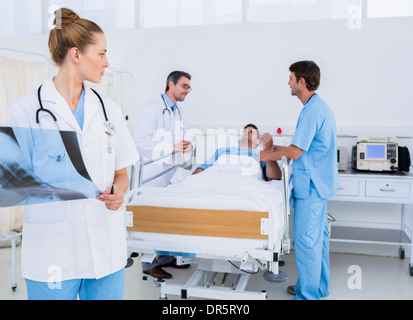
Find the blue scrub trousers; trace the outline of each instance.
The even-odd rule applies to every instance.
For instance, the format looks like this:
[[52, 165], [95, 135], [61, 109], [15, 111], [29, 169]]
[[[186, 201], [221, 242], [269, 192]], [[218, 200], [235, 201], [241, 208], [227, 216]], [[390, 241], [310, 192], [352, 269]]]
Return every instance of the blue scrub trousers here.
[[57, 283], [39, 282], [26, 279], [27, 291], [29, 300], [77, 300], [78, 296], [80, 300], [122, 300], [123, 296], [125, 275], [125, 270], [124, 268], [119, 271], [100, 279], [79, 279], [69, 280]]
[[298, 280], [295, 286], [296, 295], [294, 300], [319, 300], [320, 297], [325, 297], [329, 295], [328, 289], [330, 276], [329, 251], [329, 238], [327, 218], [327, 201], [319, 198], [318, 194], [313, 184], [311, 182], [309, 197], [306, 199], [295, 199], [294, 219], [293, 223], [294, 233], [294, 244], [298, 276]]

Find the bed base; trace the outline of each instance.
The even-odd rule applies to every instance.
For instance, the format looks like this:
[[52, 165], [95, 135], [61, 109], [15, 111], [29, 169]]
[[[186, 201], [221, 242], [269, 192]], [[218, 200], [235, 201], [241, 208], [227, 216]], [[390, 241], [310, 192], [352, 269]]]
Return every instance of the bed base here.
[[[174, 284], [161, 280], [155, 279], [147, 276], [145, 280], [152, 279], [160, 290], [160, 300], [167, 300], [169, 295], [179, 296], [183, 299], [188, 299], [192, 297], [209, 299], [226, 300], [267, 300], [267, 294], [264, 289], [260, 292], [250, 291], [246, 291], [247, 284], [252, 274], [243, 272], [232, 266], [229, 262], [216, 260], [207, 260], [201, 259], [197, 268], [192, 274], [185, 284]], [[235, 274], [235, 281], [230, 283], [227, 276], [230, 274]], [[252, 273], [257, 271], [251, 270]]]
[[[212, 267], [205, 267], [205, 262], [200, 263], [197, 269], [184, 285], [167, 283], [161, 280], [153, 279], [160, 290], [160, 299], [166, 299], [168, 294], [177, 295], [184, 299], [191, 297], [233, 300], [231, 299], [262, 300], [267, 298], [266, 292], [249, 292], [245, 290], [251, 274], [232, 268], [228, 273], [235, 273], [239, 276], [232, 288], [216, 288], [211, 286], [212, 280], [206, 281], [208, 272], [212, 272], [212, 279], [222, 272], [221, 268], [216, 269], [216, 263], [230, 264], [227, 260], [240, 262], [243, 269], [250, 265], [257, 269], [268, 270], [263, 274], [266, 280], [279, 283], [287, 280], [287, 275], [279, 269], [278, 263], [280, 256], [290, 252], [289, 226], [290, 205], [289, 207], [290, 194], [289, 165], [285, 156], [282, 160], [282, 170], [284, 182], [284, 205], [285, 209], [284, 232], [282, 239], [273, 239], [272, 233], [267, 228], [273, 224], [272, 217], [268, 212], [253, 212], [245, 211], [168, 208], [129, 206], [124, 210], [128, 231], [132, 231], [186, 235], [256, 239], [264, 239], [268, 241], [269, 247], [265, 249], [234, 250], [233, 248], [216, 248], [197, 246], [190, 244], [180, 244], [179, 252], [176, 252], [176, 245], [162, 242], [128, 239], [128, 251], [154, 255], [174, 255], [179, 259], [197, 259], [197, 261], [212, 261]], [[134, 195], [138, 195], [145, 192], [159, 194], [159, 188], [144, 188], [140, 187], [128, 193], [125, 197], [125, 204], [128, 204]], [[257, 194], [252, 197], [265, 203], [266, 199]], [[153, 217], [159, 216], [158, 221], [153, 224]], [[244, 217], [248, 217], [247, 225], [243, 224]], [[174, 194], [175, 190], [168, 190], [167, 194]], [[204, 285], [198, 285], [203, 277]], [[241, 212], [243, 219], [236, 218]], [[180, 190], [176, 195], [182, 194]], [[250, 194], [241, 196], [253, 196]], [[190, 189], [187, 194], [191, 194]]]

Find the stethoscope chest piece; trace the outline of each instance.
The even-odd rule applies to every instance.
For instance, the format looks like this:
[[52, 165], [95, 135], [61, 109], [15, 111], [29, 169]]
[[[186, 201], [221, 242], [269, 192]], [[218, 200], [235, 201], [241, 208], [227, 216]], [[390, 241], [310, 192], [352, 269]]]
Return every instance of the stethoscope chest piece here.
[[114, 136], [115, 132], [115, 127], [108, 121], [106, 121], [104, 125], [106, 129], [105, 133], [109, 136]]
[[110, 155], [113, 151], [113, 147], [112, 149], [110, 142], [110, 137], [113, 137], [115, 134], [115, 128], [113, 124], [112, 124], [108, 121], [106, 121], [104, 125], [106, 129], [105, 133], [107, 134], [108, 138], [108, 144], [107, 151]]

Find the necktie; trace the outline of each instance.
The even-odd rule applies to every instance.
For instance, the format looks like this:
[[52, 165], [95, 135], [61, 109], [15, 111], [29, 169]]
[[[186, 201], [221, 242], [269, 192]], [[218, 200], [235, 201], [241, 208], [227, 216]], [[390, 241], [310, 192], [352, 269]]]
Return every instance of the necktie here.
[[173, 105], [172, 107], [171, 105], [171, 109], [174, 114], [175, 114], [176, 106], [177, 105]]

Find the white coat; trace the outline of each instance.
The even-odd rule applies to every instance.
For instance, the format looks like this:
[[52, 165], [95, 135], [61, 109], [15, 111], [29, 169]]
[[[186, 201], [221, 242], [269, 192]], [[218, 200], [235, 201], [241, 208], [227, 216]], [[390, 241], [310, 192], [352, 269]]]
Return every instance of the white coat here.
[[[60, 202], [27, 206], [25, 210], [24, 218], [22, 252], [22, 276], [30, 280], [46, 282], [50, 280], [63, 281], [72, 279], [91, 278], [99, 279], [122, 269], [125, 265], [127, 257], [126, 236], [123, 213], [109, 211], [103, 202], [93, 199]], [[115, 126], [115, 134], [110, 141], [113, 152], [107, 153], [108, 138], [103, 125], [105, 120], [99, 98], [85, 85], [85, 97], [84, 126], [81, 130], [69, 106], [54, 86], [53, 80], [49, 79], [42, 87], [41, 95], [44, 108], [50, 110], [57, 118], [61, 131], [76, 131], [83, 160], [90, 177], [97, 187], [102, 191], [109, 187], [113, 182], [115, 171], [125, 168], [138, 161], [139, 157], [119, 106], [106, 97], [102, 96], [109, 121]], [[37, 91], [21, 98], [9, 107], [8, 126], [37, 128], [36, 115], [39, 106]], [[56, 129], [55, 124], [50, 117], [41, 112], [42, 129]], [[35, 145], [32, 162], [36, 174], [37, 162], [45, 160], [35, 156], [39, 141], [34, 141]], [[46, 161], [57, 161], [52, 158]]]
[[[191, 141], [194, 146], [193, 137], [187, 130], [182, 114], [182, 109], [180, 114], [177, 110], [174, 114], [168, 105], [169, 112], [165, 110], [166, 105], [161, 95], [158, 98], [150, 102], [141, 108], [138, 112], [133, 135], [134, 141], [137, 148], [144, 161], [157, 160], [164, 156], [172, 154], [174, 145], [184, 140]], [[183, 164], [183, 157], [182, 153], [176, 153], [162, 162], [157, 162], [145, 167], [143, 173], [143, 180], [147, 179], [174, 166]], [[169, 184], [170, 180], [174, 174], [175, 170], [144, 185], [145, 187], [152, 186], [156, 186], [163, 187]]]

